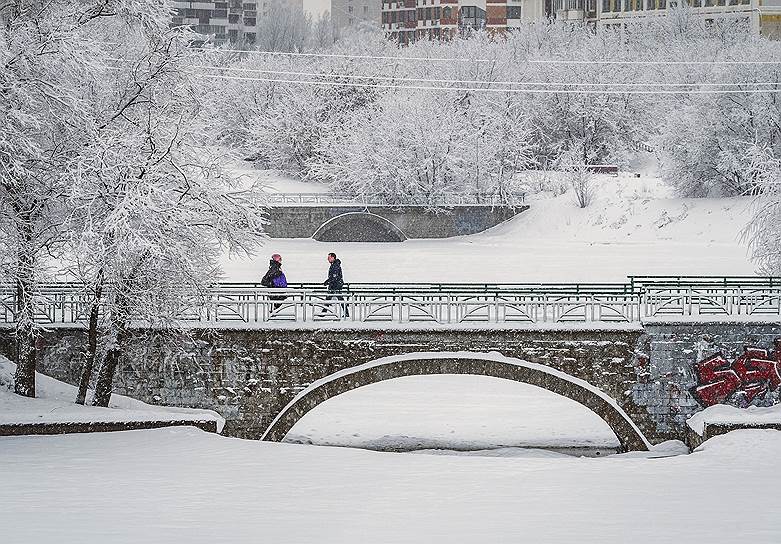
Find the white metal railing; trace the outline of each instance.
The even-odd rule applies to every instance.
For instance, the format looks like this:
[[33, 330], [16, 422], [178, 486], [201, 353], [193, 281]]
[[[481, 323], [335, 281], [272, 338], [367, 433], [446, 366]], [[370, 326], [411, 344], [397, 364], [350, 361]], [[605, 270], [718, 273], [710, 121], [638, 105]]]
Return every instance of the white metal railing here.
[[518, 206], [525, 201], [525, 193], [514, 193], [506, 195], [490, 194], [448, 193], [431, 197], [421, 196], [406, 196], [378, 193], [362, 196], [358, 196], [330, 193], [269, 193], [266, 198], [267, 202], [271, 205], [283, 206], [298, 205], [315, 205], [319, 204], [332, 205], [345, 204], [367, 206], [407, 206], [444, 207], [473, 205], [499, 207]]
[[[344, 323], [429, 323], [437, 325], [474, 324], [639, 322], [644, 319], [671, 316], [707, 319], [716, 316], [756, 316], [781, 318], [781, 278], [749, 280], [709, 281], [651, 280], [634, 278], [627, 284], [433, 284], [386, 286], [375, 284], [351, 284], [338, 294], [342, 299], [310, 284], [302, 284], [299, 288], [267, 289], [254, 284], [224, 284], [213, 288], [197, 301], [181, 300], [175, 319], [209, 325], [228, 322], [252, 325], [291, 322], [303, 323], [337, 321]], [[35, 299], [35, 321], [44, 324], [63, 324], [86, 323], [90, 309], [90, 296], [73, 284], [54, 284], [42, 287]], [[0, 324], [14, 324], [16, 305], [12, 288], [0, 286]]]

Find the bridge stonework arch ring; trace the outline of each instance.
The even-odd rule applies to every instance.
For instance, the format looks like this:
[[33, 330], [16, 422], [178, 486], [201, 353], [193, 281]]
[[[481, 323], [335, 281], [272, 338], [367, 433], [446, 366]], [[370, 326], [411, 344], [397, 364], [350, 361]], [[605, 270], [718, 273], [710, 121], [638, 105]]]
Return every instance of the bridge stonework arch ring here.
[[617, 436], [623, 451], [648, 450], [650, 445], [639, 429], [611, 397], [582, 379], [576, 378], [546, 366], [503, 356], [497, 353], [435, 352], [431, 353], [414, 353], [384, 358], [340, 371], [315, 382], [297, 395], [274, 419], [261, 439], [267, 441], [282, 441], [294, 424], [313, 408], [331, 398], [359, 387], [399, 377], [418, 375], [466, 374], [487, 376], [506, 379], [537, 386], [574, 400], [600, 416]]
[[327, 242], [400, 242], [405, 241], [407, 237], [398, 226], [386, 218], [372, 212], [362, 211], [360, 212], [348, 212], [329, 219], [313, 233], [312, 238], [318, 241]]

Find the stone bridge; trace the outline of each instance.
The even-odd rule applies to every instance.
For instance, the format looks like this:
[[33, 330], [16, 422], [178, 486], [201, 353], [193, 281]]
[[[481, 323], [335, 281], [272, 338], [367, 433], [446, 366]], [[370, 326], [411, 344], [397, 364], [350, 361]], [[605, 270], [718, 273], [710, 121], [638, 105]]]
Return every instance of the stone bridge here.
[[[772, 350], [774, 340], [781, 337], [781, 323], [777, 320], [688, 321], [646, 320], [641, 323], [536, 324], [484, 327], [410, 325], [404, 327], [379, 324], [348, 327], [334, 324], [195, 329], [185, 338], [166, 338], [137, 329], [115, 381], [115, 392], [156, 404], [214, 409], [228, 419], [224, 433], [237, 437], [278, 440], [310, 409], [329, 398], [366, 384], [402, 376], [425, 374], [471, 374], [492, 376], [531, 384], [574, 399], [603, 418], [616, 435], [624, 449], [644, 449], [648, 443], [687, 438], [685, 420], [702, 408], [706, 391], [696, 388], [724, 385], [721, 381], [703, 384], [697, 364], [717, 352], [730, 361], [740, 356], [747, 345]], [[83, 326], [61, 326], [47, 330], [39, 341], [40, 371], [71, 383], [77, 383], [86, 338]], [[10, 329], [0, 329], [0, 348], [11, 355]], [[769, 402], [777, 401], [778, 389], [766, 383], [765, 396]], [[763, 358], [777, 360], [776, 373], [781, 369], [781, 352]]]
[[434, 212], [422, 206], [395, 206], [340, 204], [293, 206], [280, 205], [269, 210], [269, 223], [264, 230], [271, 238], [311, 238], [326, 242], [400, 242], [410, 238], [442, 238], [474, 234], [495, 226], [526, 210], [529, 206], [499, 207], [488, 205], [462, 205]]

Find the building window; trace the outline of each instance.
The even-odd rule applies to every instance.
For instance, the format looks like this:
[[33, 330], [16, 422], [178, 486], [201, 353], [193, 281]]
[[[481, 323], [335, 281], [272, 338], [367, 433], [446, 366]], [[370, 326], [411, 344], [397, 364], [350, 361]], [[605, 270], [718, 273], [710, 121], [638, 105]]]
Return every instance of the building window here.
[[521, 7], [519, 6], [507, 6], [507, 16], [506, 14], [507, 19], [520, 19], [521, 17]]
[[256, 19], [254, 18], [244, 17], [243, 20], [244, 25], [247, 26], [255, 26], [256, 24]]
[[353, 6], [348, 6], [348, 13], [352, 13], [353, 11]]
[[234, 24], [238, 24], [240, 19], [240, 16], [237, 14], [229, 14], [228, 21], [229, 19], [229, 23]]
[[363, 8], [363, 13], [366, 14], [368, 13], [368, 6], [364, 5]]
[[443, 8], [442, 14], [443, 18], [450, 19], [452, 16], [452, 8], [449, 6], [447, 6]]

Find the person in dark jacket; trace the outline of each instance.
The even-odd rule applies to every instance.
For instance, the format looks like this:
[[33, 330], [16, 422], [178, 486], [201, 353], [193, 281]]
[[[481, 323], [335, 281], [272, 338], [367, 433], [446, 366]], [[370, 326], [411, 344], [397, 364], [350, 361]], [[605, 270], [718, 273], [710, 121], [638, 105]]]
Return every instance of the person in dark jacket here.
[[344, 302], [345, 298], [342, 294], [342, 290], [344, 286], [343, 271], [342, 273], [341, 262], [337, 257], [335, 253], [329, 253], [327, 259], [330, 264], [327, 278], [324, 283], [327, 288], [329, 294], [326, 300], [337, 300], [341, 301], [341, 307], [344, 317], [349, 317], [348, 305]]
[[[281, 255], [277, 254], [273, 254], [271, 259], [269, 262], [269, 269], [263, 277], [261, 281], [261, 285], [268, 288], [287, 288], [287, 282], [285, 274], [281, 271], [282, 261]], [[285, 299], [286, 295], [273, 295], [269, 297], [271, 300], [280, 301]], [[273, 311], [276, 311], [282, 304], [278, 302], [273, 305]]]

